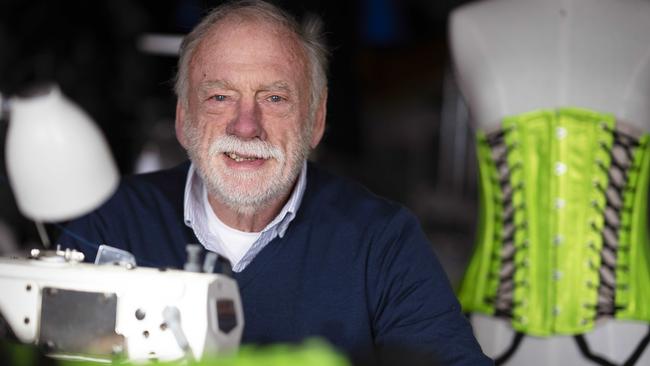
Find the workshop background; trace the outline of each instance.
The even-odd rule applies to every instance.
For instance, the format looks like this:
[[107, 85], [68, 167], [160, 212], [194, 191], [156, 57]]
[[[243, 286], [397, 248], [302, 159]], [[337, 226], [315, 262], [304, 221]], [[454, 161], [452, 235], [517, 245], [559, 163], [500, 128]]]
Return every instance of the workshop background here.
[[[473, 248], [477, 213], [476, 174], [473, 134], [467, 110], [455, 84], [447, 41], [447, 21], [450, 11], [465, 2], [450, 0], [357, 0], [339, 1], [317, 0], [273, 1], [300, 18], [312, 12], [323, 17], [331, 54], [327, 127], [325, 139], [312, 157], [331, 171], [352, 177], [376, 193], [406, 205], [418, 216], [453, 284], [458, 284]], [[177, 57], [144, 50], [142, 39], [151, 34], [177, 35], [186, 34], [204, 13], [220, 1], [176, 0], [146, 1], [142, 0], [48, 1], [3, 0], [0, 4], [0, 94], [11, 95], [34, 83], [52, 81], [59, 84], [64, 93], [92, 116], [107, 138], [121, 173], [126, 174], [173, 166], [187, 158], [175, 139], [173, 124], [175, 101], [172, 89]], [[0, 122], [1, 167], [0, 180], [0, 255], [16, 249], [39, 246], [35, 226], [18, 213], [4, 170], [4, 144], [8, 121]], [[56, 236], [56, 225], [50, 225], [47, 229]]]

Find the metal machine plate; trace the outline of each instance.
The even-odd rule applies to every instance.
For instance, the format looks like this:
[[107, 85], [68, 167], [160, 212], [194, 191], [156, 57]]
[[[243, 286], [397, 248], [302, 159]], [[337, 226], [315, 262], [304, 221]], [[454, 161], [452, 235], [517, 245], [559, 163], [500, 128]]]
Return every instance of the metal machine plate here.
[[39, 331], [38, 343], [44, 346], [51, 352], [64, 353], [78, 353], [110, 356], [114, 353], [124, 351], [124, 337], [115, 333], [117, 300], [117, 296], [112, 293], [104, 293], [77, 291], [45, 287], [42, 291], [41, 321]]

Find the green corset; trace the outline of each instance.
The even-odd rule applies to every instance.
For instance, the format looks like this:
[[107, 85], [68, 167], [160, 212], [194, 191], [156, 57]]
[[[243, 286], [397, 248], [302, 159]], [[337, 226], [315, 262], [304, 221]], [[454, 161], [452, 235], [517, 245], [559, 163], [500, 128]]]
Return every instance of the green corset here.
[[515, 330], [531, 335], [581, 334], [591, 330], [598, 318], [606, 316], [650, 322], [650, 248], [648, 238], [648, 191], [650, 176], [650, 135], [630, 133], [610, 115], [574, 108], [542, 110], [504, 119], [500, 130], [488, 134], [478, 133], [478, 155], [480, 171], [480, 220], [475, 252], [461, 285], [459, 297], [465, 312], [480, 312], [510, 319]]

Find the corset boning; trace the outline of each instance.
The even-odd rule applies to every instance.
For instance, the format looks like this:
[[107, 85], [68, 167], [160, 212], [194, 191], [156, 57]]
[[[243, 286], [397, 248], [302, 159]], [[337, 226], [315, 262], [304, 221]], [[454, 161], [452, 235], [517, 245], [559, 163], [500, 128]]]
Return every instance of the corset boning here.
[[587, 333], [601, 316], [650, 322], [650, 248], [648, 238], [648, 190], [650, 174], [650, 135], [636, 133], [610, 115], [578, 108], [564, 108], [556, 110], [540, 110], [504, 119], [498, 131], [477, 134], [480, 190], [480, 215], [476, 247], [459, 291], [459, 298], [465, 312], [477, 312], [509, 318], [514, 329], [530, 335], [547, 336], [558, 334], [573, 335]]

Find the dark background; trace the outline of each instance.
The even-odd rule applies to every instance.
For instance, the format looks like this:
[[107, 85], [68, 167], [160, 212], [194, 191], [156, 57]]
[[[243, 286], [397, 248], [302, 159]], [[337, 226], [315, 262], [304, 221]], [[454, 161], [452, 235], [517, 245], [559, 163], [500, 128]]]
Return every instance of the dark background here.
[[[449, 12], [464, 1], [398, 0], [296, 1], [272, 1], [300, 18], [309, 13], [319, 14], [325, 22], [328, 43], [332, 52], [329, 79], [328, 125], [324, 139], [313, 158], [332, 171], [353, 177], [375, 192], [406, 205], [417, 214], [453, 283], [457, 284], [471, 252], [476, 216], [476, 188], [472, 133], [468, 125], [467, 111], [455, 86], [447, 42], [447, 21]], [[3, 0], [0, 4], [0, 94], [11, 95], [33, 82], [55, 81], [65, 94], [90, 114], [105, 133], [121, 173], [130, 175], [138, 170], [144, 152], [157, 154], [164, 167], [171, 166], [185, 159], [184, 153], [175, 142], [173, 124], [175, 101], [172, 88], [177, 58], [145, 53], [138, 48], [138, 38], [147, 33], [186, 34], [206, 11], [221, 2], [190, 0], [139, 1], [134, 0], [56, 1]], [[38, 245], [38, 238], [32, 224], [18, 214], [5, 174], [3, 155], [0, 182], [0, 253], [12, 246], [25, 247]], [[0, 125], [2, 152], [7, 125], [4, 120]]]

